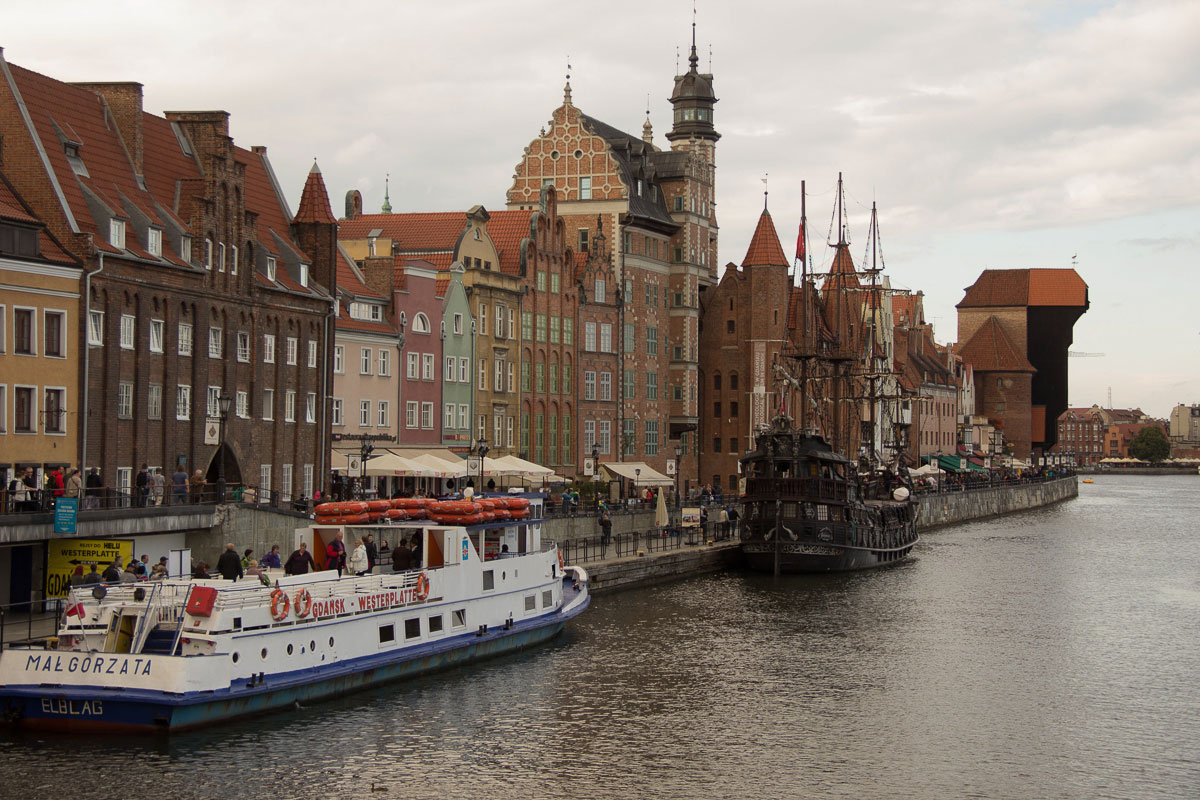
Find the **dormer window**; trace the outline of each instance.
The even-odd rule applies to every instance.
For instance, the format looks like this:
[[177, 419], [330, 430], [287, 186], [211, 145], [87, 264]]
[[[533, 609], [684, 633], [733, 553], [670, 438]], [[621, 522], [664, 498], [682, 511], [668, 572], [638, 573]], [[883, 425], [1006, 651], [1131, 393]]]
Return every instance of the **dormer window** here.
[[277, 262], [276, 257], [267, 257], [267, 279], [272, 282], [276, 282]]
[[235, 245], [231, 245], [230, 275], [238, 275], [238, 247]]
[[226, 248], [224, 243], [218, 243], [218, 272], [224, 273], [226, 269]]
[[212, 269], [213, 254], [213, 243], [211, 239], [207, 238], [205, 240], [204, 265], [205, 269], [210, 270]]
[[109, 240], [110, 244], [120, 250], [125, 250], [125, 221], [117, 219], [110, 219], [110, 225]]
[[190, 263], [192, 259], [192, 238], [188, 236], [182, 236], [180, 244], [180, 258], [186, 263]]
[[302, 263], [300, 265], [300, 275], [299, 282], [301, 286], [307, 288], [308, 286], [309, 265]]
[[162, 253], [162, 231], [154, 228], [150, 228], [147, 233], [147, 251], [152, 255], [161, 257]]

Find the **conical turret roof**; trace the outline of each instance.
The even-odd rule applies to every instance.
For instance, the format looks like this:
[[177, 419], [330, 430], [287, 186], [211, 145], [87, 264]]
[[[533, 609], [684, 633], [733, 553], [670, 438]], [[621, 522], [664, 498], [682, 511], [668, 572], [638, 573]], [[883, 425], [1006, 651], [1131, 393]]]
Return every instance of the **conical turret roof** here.
[[762, 266], [778, 266], [787, 267], [788, 263], [769, 212], [765, 208], [760, 217], [741, 267]]
[[336, 223], [336, 219], [333, 215], [322, 175], [315, 161], [313, 166], [308, 175], [293, 222], [302, 223]]

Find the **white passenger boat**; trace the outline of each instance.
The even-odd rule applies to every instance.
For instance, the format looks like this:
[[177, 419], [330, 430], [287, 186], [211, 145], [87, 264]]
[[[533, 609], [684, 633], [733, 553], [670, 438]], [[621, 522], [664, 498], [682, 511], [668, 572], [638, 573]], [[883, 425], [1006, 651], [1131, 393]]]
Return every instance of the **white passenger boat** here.
[[[0, 710], [11, 725], [73, 730], [181, 730], [324, 699], [387, 682], [510, 652], [549, 640], [589, 605], [588, 576], [580, 566], [564, 566], [555, 542], [542, 543], [535, 519], [465, 527], [424, 522], [385, 526], [389, 535], [420, 536], [422, 551], [420, 568], [398, 573], [340, 577], [332, 571], [259, 580], [168, 580], [101, 587], [95, 593], [73, 590], [56, 641], [0, 652]], [[310, 543], [332, 533], [330, 526], [312, 527], [296, 534]], [[364, 529], [346, 528], [349, 542]], [[513, 551], [480, 558], [503, 549], [502, 540]]]

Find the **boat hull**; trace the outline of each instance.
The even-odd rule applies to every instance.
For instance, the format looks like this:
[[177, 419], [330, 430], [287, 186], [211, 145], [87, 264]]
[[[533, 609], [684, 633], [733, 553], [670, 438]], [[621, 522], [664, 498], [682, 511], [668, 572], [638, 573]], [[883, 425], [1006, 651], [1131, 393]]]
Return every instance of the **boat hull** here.
[[[779, 546], [780, 573], [819, 573], [852, 571], [893, 565], [908, 560], [916, 543], [915, 539], [902, 547], [891, 549], [872, 549], [819, 543], [781, 542]], [[774, 572], [776, 553], [774, 543], [761, 542], [743, 542], [742, 551], [747, 565], [750, 569], [761, 572]]]
[[[267, 676], [257, 684], [244, 680], [224, 691], [180, 693], [51, 684], [6, 686], [0, 692], [0, 707], [4, 722], [20, 728], [51, 731], [145, 733], [186, 730], [329, 699], [406, 678], [410, 678], [512, 653], [542, 644], [559, 634], [567, 621], [587, 608], [591, 597], [587, 597], [568, 610], [518, 623], [509, 629], [491, 628], [485, 633], [473, 632], [402, 650], [341, 662], [335, 665]], [[5, 656], [23, 652], [34, 658], [39, 651], [6, 651]]]

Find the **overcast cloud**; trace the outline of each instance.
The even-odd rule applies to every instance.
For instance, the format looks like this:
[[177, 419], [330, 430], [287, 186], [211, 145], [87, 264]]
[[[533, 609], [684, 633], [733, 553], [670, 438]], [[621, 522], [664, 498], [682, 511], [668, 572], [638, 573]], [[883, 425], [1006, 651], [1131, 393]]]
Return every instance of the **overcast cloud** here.
[[[1112, 402], [1164, 416], [1175, 402], [1200, 403], [1200, 323], [1196, 249], [1200, 236], [1200, 10], [1198, 2], [988, 1], [814, 3], [700, 0], [697, 33], [702, 69], [711, 64], [718, 96], [718, 208], [722, 262], [740, 263], [763, 203], [761, 178], [769, 172], [770, 210], [789, 251], [799, 219], [801, 179], [807, 180], [812, 253], [822, 265], [838, 170], [845, 174], [856, 260], [862, 257], [870, 201], [878, 201], [886, 262], [894, 285], [922, 290], [940, 341], [956, 338], [954, 303], [986, 267], [1076, 267], [1091, 288], [1092, 308], [1075, 327], [1075, 350], [1106, 355], [1072, 359], [1070, 401], [1077, 405]], [[232, 134], [241, 146], [264, 144], [294, 207], [311, 160], [318, 157], [338, 215], [347, 189], [362, 189], [367, 209], [379, 208], [385, 174], [391, 174], [391, 202], [397, 211], [501, 208], [520, 154], [560, 102], [569, 53], [575, 105], [615, 126], [639, 135], [648, 97], [658, 145], [670, 124], [669, 92], [690, 40], [691, 3], [615, 1], [603, 7], [535, 2], [210, 2], [199, 3], [63, 2], [0, 10], [0, 43], [8, 60], [64, 80], [132, 80], [144, 83], [147, 110], [221, 108], [232, 112]]]

